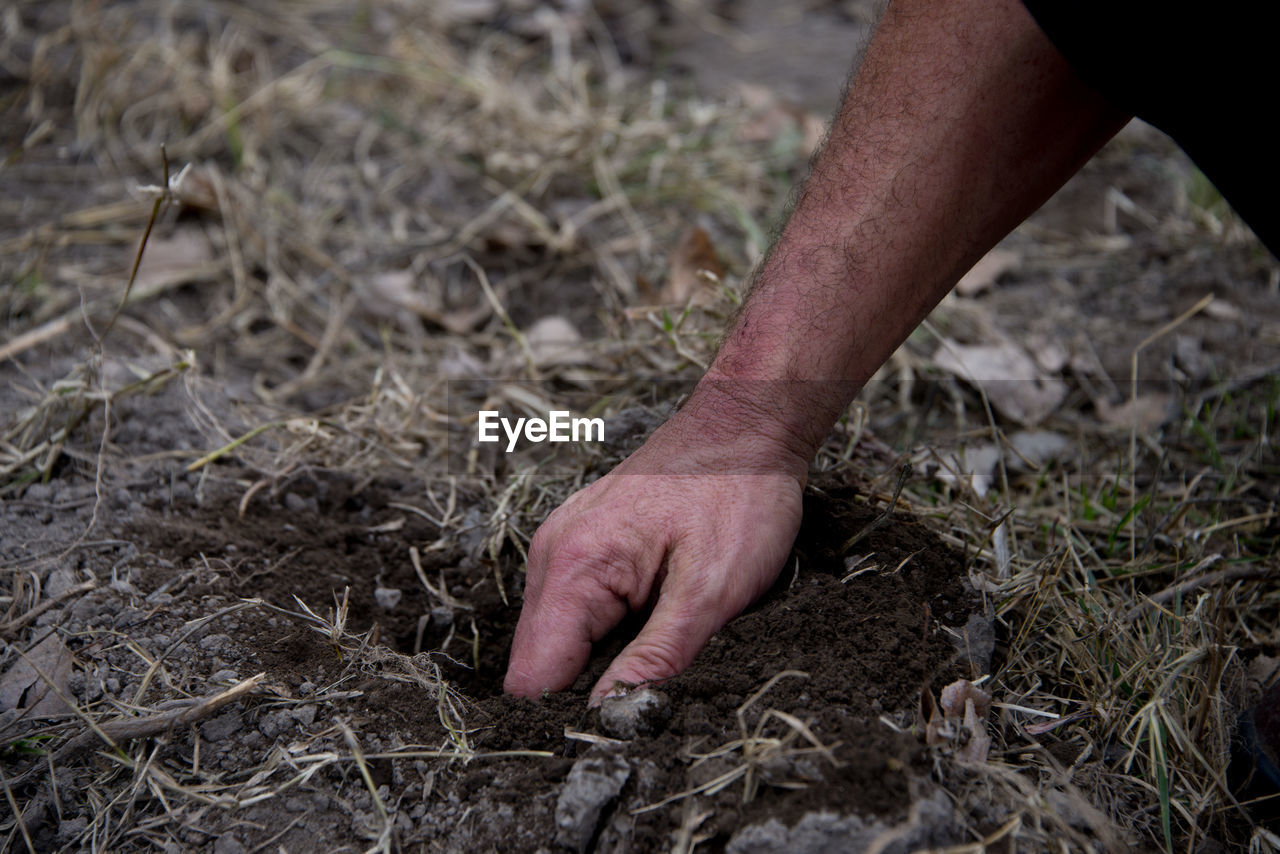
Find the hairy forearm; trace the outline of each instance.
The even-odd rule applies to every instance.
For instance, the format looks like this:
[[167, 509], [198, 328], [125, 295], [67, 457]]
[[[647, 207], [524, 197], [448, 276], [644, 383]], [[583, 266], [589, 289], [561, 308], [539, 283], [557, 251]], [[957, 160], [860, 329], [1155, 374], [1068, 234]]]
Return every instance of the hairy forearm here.
[[1080, 81], [1016, 0], [895, 0], [887, 10], [787, 226], [757, 275], [751, 292], [700, 389], [705, 408], [746, 412], [790, 441], [798, 452], [811, 454], [843, 407], [960, 277], [984, 253], [1062, 185], [1128, 119]]

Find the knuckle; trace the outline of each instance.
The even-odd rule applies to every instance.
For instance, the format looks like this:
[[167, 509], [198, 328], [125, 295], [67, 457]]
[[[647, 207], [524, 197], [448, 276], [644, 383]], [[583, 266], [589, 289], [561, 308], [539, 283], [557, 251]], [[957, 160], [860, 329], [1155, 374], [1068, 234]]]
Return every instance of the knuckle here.
[[635, 643], [627, 652], [627, 671], [636, 676], [638, 681], [642, 681], [665, 678], [677, 674], [688, 665], [688, 655], [678, 640], [654, 639]]
[[546, 565], [548, 556], [554, 551], [555, 534], [549, 525], [549, 520], [536, 529], [530, 541], [528, 552], [528, 561], [530, 568], [540, 568]]

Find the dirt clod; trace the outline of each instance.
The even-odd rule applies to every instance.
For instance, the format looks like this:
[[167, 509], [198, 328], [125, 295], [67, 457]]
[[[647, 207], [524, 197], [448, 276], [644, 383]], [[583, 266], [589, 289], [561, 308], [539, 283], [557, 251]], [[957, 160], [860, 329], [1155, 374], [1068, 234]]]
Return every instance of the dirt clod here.
[[599, 706], [600, 722], [606, 733], [616, 738], [630, 739], [640, 735], [649, 735], [660, 729], [671, 716], [670, 699], [663, 692], [645, 687], [619, 695], [605, 697]]
[[560, 792], [555, 811], [556, 843], [579, 852], [584, 852], [590, 843], [604, 808], [616, 798], [631, 775], [631, 770], [627, 761], [619, 755], [598, 751], [575, 762]]

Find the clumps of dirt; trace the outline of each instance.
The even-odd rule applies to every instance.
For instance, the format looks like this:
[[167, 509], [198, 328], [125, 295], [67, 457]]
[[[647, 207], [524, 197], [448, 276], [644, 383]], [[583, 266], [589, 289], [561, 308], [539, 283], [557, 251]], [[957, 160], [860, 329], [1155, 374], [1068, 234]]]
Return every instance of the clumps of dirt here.
[[[640, 624], [638, 616], [601, 643], [591, 665], [569, 690], [534, 702], [503, 695], [500, 684], [519, 606], [520, 573], [514, 555], [504, 557], [505, 603], [493, 567], [478, 559], [480, 537], [429, 550], [441, 538], [438, 526], [402, 508], [424, 503], [408, 484], [379, 482], [357, 490], [351, 483], [318, 477], [255, 496], [243, 518], [233, 489], [181, 510], [167, 508], [133, 524], [132, 532], [177, 573], [196, 570], [215, 552], [230, 570], [200, 577], [202, 599], [258, 596], [277, 608], [298, 612], [295, 594], [321, 614], [349, 587], [347, 633], [363, 633], [365, 651], [347, 658], [314, 626], [267, 610], [238, 612], [238, 641], [290, 698], [289, 720], [268, 726], [272, 741], [283, 748], [303, 730], [346, 751], [334, 728], [338, 720], [358, 720], [365, 752], [444, 748], [445, 758], [377, 758], [368, 767], [400, 844], [438, 843], [459, 851], [546, 849], [555, 843], [582, 850], [668, 850], [681, 833], [733, 851], [785, 843], [793, 831], [844, 840], [893, 831], [914, 844], [947, 844], [965, 839], [929, 779], [934, 760], [912, 732], [922, 686], [961, 676], [954, 637], [978, 609], [960, 558], [917, 521], [895, 515], [843, 554], [844, 544], [883, 513], [852, 485], [827, 478], [808, 491], [803, 527], [783, 577], [763, 600], [716, 635], [688, 671], [655, 687], [669, 706], [654, 729], [627, 741], [610, 738], [587, 703], [588, 690]], [[361, 776], [336, 768], [307, 777], [288, 816], [277, 802], [262, 802], [237, 814], [274, 830], [292, 821], [294, 843], [343, 836], [329, 811], [312, 802], [362, 804], [348, 831], [358, 838], [377, 831], [379, 814]], [[423, 573], [453, 604], [427, 592], [407, 553], [412, 546], [422, 552]], [[244, 730], [261, 752], [264, 731], [256, 709]], [[272, 835], [241, 823], [240, 841], [250, 848]], [[367, 663], [395, 656], [397, 646], [405, 678]], [[423, 673], [445, 678], [457, 692], [433, 690]], [[148, 589], [168, 582], [158, 568], [141, 582]], [[418, 655], [404, 639], [415, 636], [421, 618], [425, 627]], [[243, 721], [238, 715], [224, 738], [234, 743]], [[377, 589], [401, 591], [391, 608]]]
[[[175, 506], [151, 501], [146, 506], [154, 512], [129, 520], [127, 534], [178, 565], [213, 560], [224, 576], [202, 592], [257, 598], [296, 610], [295, 595], [318, 612], [327, 612], [345, 597], [353, 630], [362, 632], [377, 626], [374, 642], [411, 646], [417, 639], [418, 616], [428, 616], [421, 642], [429, 649], [444, 636], [441, 618], [431, 623], [432, 604], [407, 552], [411, 544], [427, 552], [418, 565], [433, 575], [442, 564], [458, 562], [463, 535], [441, 544], [439, 527], [411, 509], [422, 495], [403, 482], [385, 481], [363, 487], [346, 477], [297, 476], [242, 503], [244, 487], [225, 483], [212, 487], [201, 503]], [[144, 571], [142, 584], [156, 586], [168, 580], [152, 571]]]

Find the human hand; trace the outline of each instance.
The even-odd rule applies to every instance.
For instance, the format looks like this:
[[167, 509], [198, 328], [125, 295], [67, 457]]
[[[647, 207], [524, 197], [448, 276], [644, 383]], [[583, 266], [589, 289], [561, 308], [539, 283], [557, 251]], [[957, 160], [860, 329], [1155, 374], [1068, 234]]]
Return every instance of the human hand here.
[[768, 589], [784, 564], [800, 525], [802, 490], [808, 460], [775, 443], [763, 442], [743, 431], [739, 440], [717, 443], [695, 416], [683, 410], [614, 471], [567, 499], [539, 528], [530, 544], [524, 603], [514, 639], [504, 687], [510, 693], [532, 697], [567, 687], [585, 666], [594, 643], [616, 626], [629, 610], [653, 609], [644, 628], [612, 663], [591, 691], [593, 704], [616, 687], [672, 677], [689, 665], [711, 635]]

